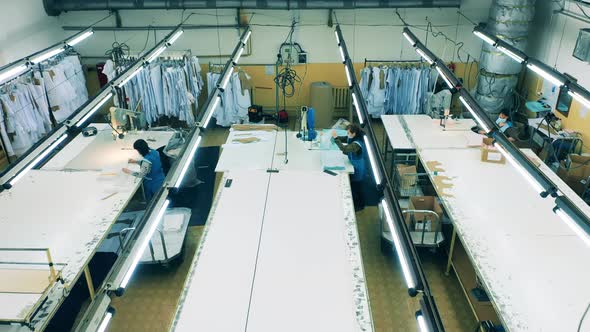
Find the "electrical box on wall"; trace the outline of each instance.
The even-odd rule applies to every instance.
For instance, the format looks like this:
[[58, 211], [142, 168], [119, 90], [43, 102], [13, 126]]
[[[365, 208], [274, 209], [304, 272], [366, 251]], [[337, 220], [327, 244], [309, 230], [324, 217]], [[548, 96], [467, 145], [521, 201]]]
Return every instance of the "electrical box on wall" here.
[[280, 54], [283, 61], [283, 65], [288, 65], [286, 64], [292, 65], [303, 64], [307, 63], [307, 54], [301, 47], [298, 43], [283, 43], [280, 48]]
[[576, 45], [574, 49], [573, 56], [582, 61], [590, 62], [590, 29], [586, 28], [580, 30], [576, 43]]

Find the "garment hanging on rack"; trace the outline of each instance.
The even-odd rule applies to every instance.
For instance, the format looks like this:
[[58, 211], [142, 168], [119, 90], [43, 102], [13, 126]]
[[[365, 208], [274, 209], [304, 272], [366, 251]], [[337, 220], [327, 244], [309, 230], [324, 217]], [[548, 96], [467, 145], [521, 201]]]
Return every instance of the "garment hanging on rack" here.
[[432, 90], [431, 76], [432, 72], [430, 68], [408, 68], [392, 67], [388, 69], [386, 94], [384, 102], [385, 104], [384, 110], [386, 114], [425, 114], [428, 92]]
[[78, 56], [67, 56], [60, 59], [59, 57], [51, 62], [60, 61], [53, 64], [43, 65], [43, 77], [50, 105], [54, 116], [57, 122], [60, 123], [66, 119], [83, 104], [88, 100], [88, 94], [84, 74]]
[[373, 118], [377, 118], [384, 114], [385, 90], [386, 92], [385, 85], [386, 86], [385, 82], [387, 78], [387, 68], [373, 67], [371, 71], [372, 76], [367, 98], [367, 109], [369, 113]]
[[8, 93], [0, 95], [3, 123], [0, 127], [6, 148], [8, 154], [19, 156], [23, 154], [35, 143], [50, 131], [51, 127], [51, 123], [46, 113], [43, 113], [43, 109], [38, 106], [42, 103], [37, 101], [31, 92], [36, 87], [29, 87], [33, 83], [18, 83], [10, 86]]
[[176, 118], [185, 122], [190, 126], [194, 125], [195, 121], [192, 104], [195, 104], [203, 85], [200, 75], [201, 70], [197, 57], [186, 57], [181, 60], [167, 60], [161, 59], [151, 63], [148, 69], [142, 71], [125, 85], [125, 91], [128, 98], [129, 109], [140, 110], [145, 114], [146, 120], [150, 126], [163, 116]]
[[[238, 73], [234, 71], [231, 75], [226, 88], [221, 95], [221, 102], [217, 107], [213, 115], [216, 119], [217, 125], [225, 127], [231, 126], [232, 124], [241, 123], [247, 119], [247, 109], [251, 106], [249, 89], [242, 89], [242, 84]], [[219, 73], [209, 72], [207, 75], [208, 89], [209, 95], [219, 80], [220, 75]]]

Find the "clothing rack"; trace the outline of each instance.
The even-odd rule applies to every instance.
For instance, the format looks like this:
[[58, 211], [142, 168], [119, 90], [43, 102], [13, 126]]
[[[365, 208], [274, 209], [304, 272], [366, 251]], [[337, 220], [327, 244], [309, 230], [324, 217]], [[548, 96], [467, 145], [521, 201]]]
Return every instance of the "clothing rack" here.
[[396, 63], [405, 64], [410, 65], [408, 64], [415, 65], [419, 65], [423, 64], [423, 61], [419, 59], [417, 60], [383, 60], [369, 59], [365, 58], [364, 61], [364, 67], [362, 68], [366, 68], [368, 63], [369, 64], [374, 63], [381, 64], [390, 63], [394, 64]]

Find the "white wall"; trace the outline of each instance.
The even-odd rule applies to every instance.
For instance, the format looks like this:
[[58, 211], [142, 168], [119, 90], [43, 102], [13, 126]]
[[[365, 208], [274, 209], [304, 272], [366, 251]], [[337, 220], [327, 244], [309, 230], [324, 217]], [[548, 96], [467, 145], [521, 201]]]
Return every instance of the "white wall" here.
[[[242, 58], [242, 63], [274, 63], [279, 46], [285, 39], [293, 19], [300, 22], [295, 31], [293, 41], [299, 42], [308, 54], [308, 61], [314, 63], [327, 63], [339, 61], [333, 29], [327, 26], [329, 10], [303, 10], [299, 11], [263, 10], [244, 11], [244, 15], [253, 15], [251, 22], [253, 30], [252, 38], [253, 54]], [[418, 59], [417, 55], [409, 46], [401, 34], [403, 24], [392, 9], [347, 10], [335, 11], [340, 23], [352, 57], [355, 62], [363, 62], [364, 58], [377, 59]], [[481, 41], [472, 35], [472, 24], [458, 15], [456, 7], [444, 9], [403, 9], [399, 12], [407, 23], [419, 26], [412, 30], [424, 41], [427, 16], [431, 19], [436, 29], [443, 31], [454, 39], [465, 42], [463, 49], [478, 58], [481, 48]], [[188, 30], [172, 48], [178, 50], [190, 49], [204, 61], [223, 62], [227, 59], [207, 58], [207, 56], [223, 55], [230, 54], [239, 36], [235, 29], [208, 29], [206, 30]], [[144, 48], [148, 31], [98, 32], [87, 42], [78, 49], [83, 55], [94, 56], [102, 56], [115, 40], [128, 43], [134, 54]], [[122, 26], [175, 25], [181, 21], [182, 10], [137, 10], [135, 11], [121, 11]], [[190, 12], [197, 12], [186, 23], [199, 25], [236, 24], [236, 10], [197, 10], [185, 12], [184, 17]], [[464, 0], [461, 11], [476, 22], [486, 21], [491, 0]], [[107, 15], [105, 11], [99, 12], [72, 12], [61, 15], [59, 19], [61, 25], [87, 25]], [[453, 45], [442, 38], [434, 38], [430, 35], [428, 39], [428, 46], [443, 59], [458, 61]], [[154, 35], [153, 30], [146, 42], [148, 49], [154, 45]], [[101, 23], [106, 26], [114, 26], [114, 16]], [[158, 31], [156, 35], [158, 40], [168, 32]], [[466, 53], [462, 52], [462, 61], [467, 59]]]
[[[568, 73], [578, 79], [578, 83], [590, 90], [590, 64], [577, 59], [572, 56], [580, 28], [590, 28], [590, 24], [559, 14], [554, 14], [552, 10], [561, 8], [561, 4], [550, 1], [537, 1], [537, 12], [534, 23], [534, 32], [531, 36], [531, 42], [529, 45], [529, 54], [551, 66], [555, 66], [559, 71]], [[581, 11], [575, 4], [565, 1], [565, 9], [580, 15], [583, 15]], [[590, 14], [590, 8], [581, 7], [589, 14]]]
[[63, 40], [67, 35], [62, 29], [58, 18], [52, 17], [48, 17], [43, 9], [42, 0], [19, 0], [13, 1], [3, 0], [0, 5], [0, 21], [2, 26], [0, 30], [0, 66], [16, 60]]

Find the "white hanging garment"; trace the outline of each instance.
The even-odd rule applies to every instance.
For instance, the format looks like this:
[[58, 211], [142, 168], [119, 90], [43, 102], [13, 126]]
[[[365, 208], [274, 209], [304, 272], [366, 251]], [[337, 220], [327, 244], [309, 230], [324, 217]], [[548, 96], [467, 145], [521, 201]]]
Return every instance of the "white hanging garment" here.
[[[243, 89], [240, 78], [237, 72], [232, 75], [232, 88], [234, 99], [235, 111], [235, 115], [233, 123], [238, 123], [246, 119], [248, 115], [248, 109], [251, 105], [250, 90], [248, 89]], [[251, 77], [244, 73], [247, 79]]]
[[[384, 71], [381, 68], [375, 67], [372, 70], [372, 81], [369, 90], [367, 101], [367, 109], [370, 115], [375, 118], [380, 117], [384, 113], [385, 91], [385, 84], [387, 77], [386, 78], [387, 71]], [[384, 74], [383, 83], [381, 80], [381, 76], [382, 70]], [[383, 88], [380, 86], [383, 85]]]

